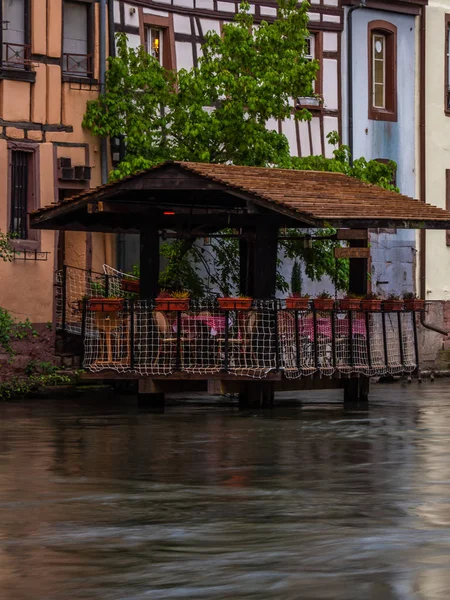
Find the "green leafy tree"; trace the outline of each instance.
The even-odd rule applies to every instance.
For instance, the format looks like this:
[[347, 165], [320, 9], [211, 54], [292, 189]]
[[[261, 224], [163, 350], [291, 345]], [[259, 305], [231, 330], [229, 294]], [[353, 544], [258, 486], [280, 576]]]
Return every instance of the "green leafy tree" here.
[[[113, 178], [121, 177], [169, 159], [220, 163], [231, 161], [235, 164], [260, 166], [271, 164], [290, 166], [289, 146], [286, 137], [266, 128], [268, 119], [286, 119], [293, 113], [293, 98], [312, 95], [318, 63], [306, 58], [308, 32], [307, 1], [298, 6], [296, 0], [279, 0], [279, 17], [272, 25], [264, 21], [255, 27], [248, 2], [242, 4], [234, 22], [223, 26], [222, 36], [212, 31], [206, 34], [198, 66], [188, 70], [182, 69], [177, 73], [165, 69], [141, 47], [136, 50], [127, 47], [125, 35], [118, 37], [117, 56], [109, 59], [105, 93], [96, 100], [88, 102], [83, 125], [96, 136], [126, 137], [126, 154], [124, 160], [112, 174]], [[308, 110], [298, 110], [294, 115], [296, 119], [310, 119]]]
[[13, 249], [10, 243], [11, 238], [11, 234], [5, 234], [0, 231], [0, 259], [4, 262], [10, 262], [13, 258]]
[[295, 259], [292, 269], [291, 276], [291, 290], [292, 294], [300, 295], [302, 291], [302, 279], [301, 268], [299, 262]]
[[[117, 41], [117, 57], [110, 58], [105, 91], [97, 100], [88, 102], [83, 125], [96, 136], [123, 137], [126, 141], [125, 158], [111, 174], [111, 179], [117, 179], [167, 160], [179, 160], [321, 170], [342, 172], [362, 180], [391, 188], [392, 164], [386, 165], [360, 158], [351, 163], [348, 147], [340, 145], [335, 132], [328, 136], [329, 142], [336, 145], [333, 158], [329, 159], [319, 156], [299, 158], [290, 156], [288, 140], [284, 135], [266, 127], [269, 120], [281, 120], [293, 117], [298, 120], [311, 119], [311, 114], [305, 109], [293, 111], [293, 98], [313, 95], [313, 84], [319, 63], [306, 57], [308, 32], [308, 2], [298, 4], [296, 0], [279, 0], [278, 18], [272, 23], [262, 22], [255, 27], [248, 2], [242, 3], [233, 23], [223, 25], [222, 36], [212, 31], [206, 34], [198, 66], [188, 70], [182, 69], [176, 73], [165, 69], [141, 47], [136, 50], [127, 47], [126, 37], [120, 34]], [[214, 269], [210, 269], [209, 251], [185, 242], [162, 244], [162, 253], [168, 260], [168, 266], [161, 275], [161, 285], [185, 287], [195, 295], [204, 293], [199, 273], [200, 265], [209, 270], [211, 282], [223, 293], [236, 287], [239, 274], [237, 240], [220, 238], [212, 243]], [[306, 275], [313, 280], [328, 275], [338, 288], [345, 289], [348, 279], [348, 261], [335, 261], [333, 251], [336, 241], [315, 240], [309, 248], [293, 239], [282, 244], [283, 253], [304, 263]], [[290, 286], [279, 273], [277, 281], [278, 289], [286, 291]], [[323, 234], [328, 237], [331, 232], [324, 229]]]

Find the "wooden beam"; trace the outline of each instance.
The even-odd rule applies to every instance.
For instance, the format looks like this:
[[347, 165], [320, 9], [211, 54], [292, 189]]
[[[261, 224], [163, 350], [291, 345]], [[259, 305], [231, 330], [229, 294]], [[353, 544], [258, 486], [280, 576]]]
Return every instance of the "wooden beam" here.
[[[365, 295], [368, 290], [368, 261], [367, 259], [370, 255], [370, 251], [367, 247], [367, 240], [360, 240], [350, 240], [350, 248], [341, 250], [351, 250], [355, 251], [356, 257], [350, 257], [349, 280], [349, 292], [358, 295]], [[363, 257], [359, 256], [363, 253]]]
[[337, 240], [348, 240], [357, 239], [368, 240], [368, 229], [339, 229], [337, 232]]
[[356, 247], [342, 248], [338, 247], [334, 249], [334, 254], [335, 258], [356, 258], [365, 259], [369, 258], [370, 254], [370, 249], [366, 247]]
[[253, 277], [252, 286], [249, 290], [249, 294], [255, 298], [266, 299], [275, 297], [276, 287], [277, 260], [278, 240], [278, 227], [274, 226], [258, 226], [254, 235], [253, 250], [253, 264], [249, 266], [249, 270], [253, 270]]
[[156, 222], [141, 228], [140, 233], [140, 295], [141, 299], [148, 299], [155, 298], [158, 293], [159, 265], [160, 261], [159, 244], [159, 232], [158, 225]]

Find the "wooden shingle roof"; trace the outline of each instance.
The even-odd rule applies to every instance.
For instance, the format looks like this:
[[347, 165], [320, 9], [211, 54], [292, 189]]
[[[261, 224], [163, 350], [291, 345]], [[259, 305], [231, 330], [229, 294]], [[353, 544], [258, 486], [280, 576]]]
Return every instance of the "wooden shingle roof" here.
[[291, 220], [300, 221], [298, 226], [321, 227], [329, 225], [336, 227], [387, 227], [450, 229], [450, 212], [397, 193], [386, 190], [339, 173], [279, 169], [183, 162], [175, 162], [163, 164], [116, 182], [85, 191], [59, 204], [40, 209], [31, 214], [31, 224], [33, 228], [63, 229], [72, 219], [89, 225], [89, 214], [96, 212], [94, 205], [108, 201], [112, 207], [121, 203], [123, 215], [129, 205], [136, 213], [136, 206], [160, 207], [165, 198], [180, 198], [180, 204], [191, 207], [200, 206], [196, 199], [209, 194], [211, 210], [237, 210], [246, 211], [247, 201], [260, 205], [263, 209], [280, 213]]

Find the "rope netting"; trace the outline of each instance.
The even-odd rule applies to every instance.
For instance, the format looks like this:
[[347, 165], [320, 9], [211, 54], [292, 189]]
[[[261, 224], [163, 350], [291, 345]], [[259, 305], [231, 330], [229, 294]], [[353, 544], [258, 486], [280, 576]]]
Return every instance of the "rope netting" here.
[[415, 312], [400, 312], [392, 313], [349, 311], [292, 311], [286, 310], [279, 313], [280, 364], [287, 378], [293, 379], [319, 373], [329, 377], [336, 372], [344, 374], [358, 373], [370, 376], [411, 372], [417, 367], [415, 347], [415, 333], [413, 323]]
[[123, 297], [124, 293], [121, 287], [121, 281], [123, 277], [120, 272], [112, 273], [101, 273], [70, 266], [66, 266], [62, 269], [55, 272], [55, 280], [56, 324], [57, 328], [78, 335], [82, 335], [82, 311], [80, 307], [84, 298], [105, 297]]
[[[176, 371], [205, 375], [222, 372], [254, 378], [264, 378], [272, 371], [280, 369], [289, 380], [319, 373], [324, 376], [358, 373], [366, 376], [409, 373], [417, 368], [415, 312], [319, 311], [308, 310], [298, 311], [282, 309], [279, 301], [254, 301], [250, 310], [221, 310], [215, 300], [190, 303], [188, 311], [163, 311], [156, 308], [155, 301], [127, 300], [121, 284], [125, 274], [104, 264], [104, 274], [68, 267], [55, 273], [57, 328], [85, 337], [84, 367], [92, 371], [110, 370], [147, 375], [169, 375]], [[84, 298], [124, 298], [120, 311], [105, 310], [102, 305], [95, 310], [88, 309]]]
[[160, 311], [149, 301], [125, 302], [123, 310], [113, 313], [87, 311], [85, 322], [85, 348], [84, 367], [94, 371], [108, 369], [145, 375], [168, 375], [176, 371], [207, 375], [223, 371], [239, 376], [262, 378], [279, 367], [287, 378], [294, 379], [319, 373], [324, 375], [360, 373], [368, 376], [409, 372], [416, 368], [413, 319], [415, 313], [378, 313], [314, 311], [297, 312], [277, 309], [274, 302], [255, 302], [251, 310], [237, 310], [223, 311], [212, 303], [192, 303], [188, 311]]
[[257, 302], [251, 311], [222, 311], [212, 303], [192, 304], [189, 311], [156, 311], [154, 303], [145, 301], [124, 304], [124, 310], [113, 313], [87, 311], [85, 322], [85, 352], [83, 366], [92, 371], [110, 369], [120, 372], [131, 372], [143, 375], [168, 375], [177, 370], [206, 375], [224, 370], [237, 375], [260, 378], [276, 368], [276, 313], [273, 302]]

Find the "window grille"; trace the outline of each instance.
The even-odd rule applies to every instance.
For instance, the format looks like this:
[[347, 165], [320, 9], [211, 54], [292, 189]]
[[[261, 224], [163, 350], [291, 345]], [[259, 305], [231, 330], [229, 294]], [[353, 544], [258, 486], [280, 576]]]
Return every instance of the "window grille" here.
[[28, 201], [29, 179], [29, 165], [30, 155], [28, 152], [16, 150], [12, 152], [11, 175], [11, 209], [10, 232], [18, 236], [19, 239], [28, 239]]

